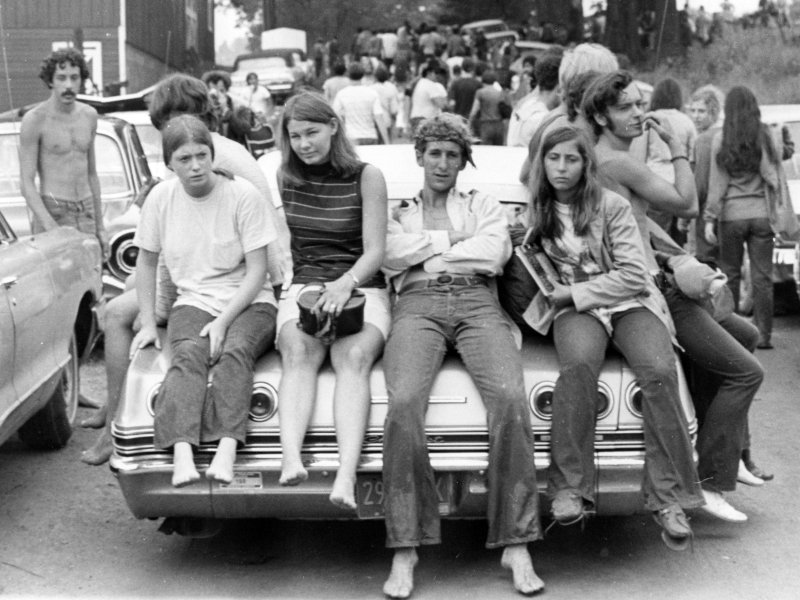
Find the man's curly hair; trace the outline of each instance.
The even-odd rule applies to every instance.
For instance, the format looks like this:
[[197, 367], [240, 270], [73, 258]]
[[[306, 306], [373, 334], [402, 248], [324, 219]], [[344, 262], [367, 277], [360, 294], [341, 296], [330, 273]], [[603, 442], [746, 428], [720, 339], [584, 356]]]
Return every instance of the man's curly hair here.
[[75, 48], [66, 48], [54, 51], [42, 62], [39, 77], [49, 88], [52, 87], [53, 77], [57, 67], [68, 65], [78, 67], [80, 72], [81, 80], [85, 81], [91, 76], [85, 59], [82, 53]]
[[443, 113], [438, 116], [426, 119], [421, 122], [413, 133], [415, 151], [421, 154], [425, 151], [428, 142], [439, 142], [446, 141], [453, 142], [461, 147], [464, 163], [470, 162], [475, 167], [472, 157], [472, 133], [466, 119], [459, 115], [452, 113]]

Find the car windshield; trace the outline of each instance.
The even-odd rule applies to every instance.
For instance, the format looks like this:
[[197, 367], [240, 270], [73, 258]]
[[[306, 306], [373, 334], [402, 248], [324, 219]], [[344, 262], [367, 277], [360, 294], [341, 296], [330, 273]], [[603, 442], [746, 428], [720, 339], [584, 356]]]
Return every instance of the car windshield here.
[[97, 134], [95, 144], [95, 150], [96, 168], [100, 182], [100, 187], [103, 194], [112, 194], [125, 193], [131, 190], [120, 149], [116, 142], [108, 136]]
[[17, 197], [21, 195], [20, 182], [19, 157], [17, 144], [18, 140], [18, 134], [7, 134], [0, 136], [0, 197]]
[[163, 176], [164, 167], [163, 160], [161, 134], [153, 125], [144, 124], [140, 124], [135, 126], [140, 141], [144, 150], [146, 159], [150, 166], [153, 175], [159, 176]]
[[288, 66], [285, 58], [280, 56], [275, 56], [271, 57], [263, 57], [244, 59], [239, 61], [237, 65], [237, 70], [246, 71], [255, 71], [263, 69], [278, 68], [285, 68]]
[[[111, 194], [124, 193], [131, 190], [120, 149], [114, 140], [107, 136], [98, 133], [95, 143], [95, 151], [96, 165], [101, 188], [103, 194]], [[21, 197], [18, 145], [18, 134], [7, 134], [0, 136], [0, 197]]]

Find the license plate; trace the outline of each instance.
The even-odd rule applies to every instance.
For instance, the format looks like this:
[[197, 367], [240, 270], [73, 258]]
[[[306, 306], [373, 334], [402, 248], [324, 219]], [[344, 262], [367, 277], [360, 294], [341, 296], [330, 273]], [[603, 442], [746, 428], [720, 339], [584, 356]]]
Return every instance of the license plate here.
[[[356, 495], [358, 517], [362, 519], [384, 518], [384, 488], [381, 474], [362, 474], [357, 476]], [[453, 480], [451, 474], [447, 473], [437, 474], [435, 478], [440, 515], [444, 516], [452, 513], [454, 495], [453, 490]]]
[[220, 483], [220, 489], [225, 490], [260, 489], [263, 488], [262, 474], [259, 472], [235, 472], [231, 483]]

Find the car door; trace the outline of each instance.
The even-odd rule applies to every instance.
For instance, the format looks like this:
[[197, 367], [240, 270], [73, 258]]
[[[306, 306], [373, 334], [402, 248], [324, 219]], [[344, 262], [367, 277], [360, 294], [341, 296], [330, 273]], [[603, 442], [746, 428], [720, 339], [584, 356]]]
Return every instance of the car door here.
[[[0, 216], [0, 230], [3, 236], [0, 248], [0, 281], [2, 285], [3, 302], [13, 321], [13, 374], [13, 384], [17, 398], [24, 398], [37, 389], [42, 382], [56, 370], [54, 330], [60, 319], [54, 299], [54, 288], [48, 266], [43, 255], [29, 238], [20, 239], [15, 236], [4, 219]], [[5, 338], [7, 333], [4, 328], [2, 345], [6, 347]]]
[[8, 248], [10, 241], [6, 236], [6, 232], [0, 229], [0, 422], [4, 421], [4, 416], [14, 404], [16, 397], [13, 382], [14, 362], [14, 349], [15, 345], [13, 317], [9, 301], [7, 285], [14, 284], [6, 280], [3, 270], [4, 260], [4, 252]]

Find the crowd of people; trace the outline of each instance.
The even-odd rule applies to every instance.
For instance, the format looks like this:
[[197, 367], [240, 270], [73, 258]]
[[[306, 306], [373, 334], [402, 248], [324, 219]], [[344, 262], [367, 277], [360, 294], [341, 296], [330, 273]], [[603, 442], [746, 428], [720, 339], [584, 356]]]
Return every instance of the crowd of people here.
[[[254, 362], [273, 346], [281, 355], [283, 374], [278, 393], [283, 457], [280, 485], [302, 485], [308, 476], [300, 454], [315, 401], [317, 373], [328, 355], [336, 375], [334, 410], [340, 464], [329, 499], [344, 510], [355, 510], [354, 483], [369, 407], [369, 373], [381, 353], [389, 400], [382, 455], [387, 541], [395, 556], [383, 593], [395, 599], [411, 595], [418, 546], [440, 543], [438, 500], [426, 447], [425, 414], [433, 382], [449, 346], [457, 350], [487, 409], [489, 439], [487, 548], [503, 548], [502, 560], [520, 594], [543, 590], [526, 544], [542, 537], [530, 416], [512, 322], [499, 306], [495, 283], [511, 260], [513, 243], [500, 202], [480, 190], [464, 191], [457, 184], [476, 140], [471, 119], [484, 143], [502, 143], [503, 102], [511, 102], [491, 69], [482, 70], [479, 85], [456, 85], [485, 63], [466, 55], [448, 93], [436, 43], [420, 44], [423, 60], [405, 126], [423, 175], [420, 193], [389, 210], [383, 173], [358, 158], [354, 145], [391, 139], [385, 106], [398, 98], [375, 89], [389, 80], [390, 70], [380, 64], [369, 88], [363, 82], [376, 47], [364, 42], [365, 59], [335, 70], [338, 82], [290, 97], [278, 120], [279, 197], [272, 197], [254, 158], [243, 146], [220, 134], [219, 79], [173, 74], [157, 84], [148, 110], [162, 135], [164, 159], [174, 177], [156, 185], [146, 199], [135, 239], [141, 253], [128, 291], [109, 302], [105, 326], [108, 402], [88, 424], [104, 429], [82, 460], [101, 465], [112, 453], [110, 430], [128, 363], [137, 349], [160, 343], [157, 328], [164, 325], [173, 357], [155, 405], [155, 445], [174, 452], [172, 483], [179, 488], [201, 479], [192, 453], [202, 441], [219, 443], [206, 478], [229, 483], [245, 430]], [[656, 83], [648, 108], [638, 85], [610, 51], [594, 43], [555, 49], [538, 58], [527, 73], [530, 89], [513, 104], [507, 135], [528, 151], [519, 173], [528, 190], [527, 238], [551, 263], [556, 276], [550, 291], [527, 283], [525, 310], [510, 317], [538, 334], [552, 336], [561, 366], [554, 393], [547, 491], [553, 520], [566, 526], [583, 520], [595, 510], [594, 435], [598, 374], [611, 343], [626, 357], [643, 393], [645, 460], [642, 487], [645, 505], [670, 542], [680, 547], [693, 536], [685, 510], [700, 509], [729, 522], [748, 520], [722, 496], [741, 483], [758, 487], [773, 477], [753, 463], [748, 423], [750, 406], [765, 374], [754, 349], [771, 349], [772, 303], [769, 270], [785, 179], [780, 163], [794, 148], [785, 133], [776, 138], [761, 121], [754, 92], [740, 85], [724, 93], [709, 85], [691, 94], [687, 116], [679, 84], [669, 79]], [[55, 177], [52, 133], [38, 126], [51, 113], [80, 125], [80, 139], [91, 140], [96, 114], [75, 104], [73, 89], [84, 75], [85, 63], [75, 51], [58, 51], [41, 75], [54, 92], [42, 108], [25, 115], [22, 137], [24, 193], [41, 228], [57, 226], [45, 198], [56, 197], [62, 208], [97, 196], [90, 145], [73, 146], [83, 158], [69, 176], [85, 183], [71, 188]], [[363, 325], [355, 333], [331, 337], [301, 327], [302, 295], [312, 283], [318, 288], [310, 309], [320, 323], [336, 323], [356, 296], [363, 299]], [[733, 310], [745, 246], [752, 262], [755, 294], [755, 325]], [[689, 371], [699, 428], [695, 449], [680, 405], [676, 353]], [[90, 223], [85, 229], [103, 239], [103, 229]], [[474, 100], [465, 103], [460, 88], [471, 90]], [[32, 183], [38, 168], [41, 188]]]

